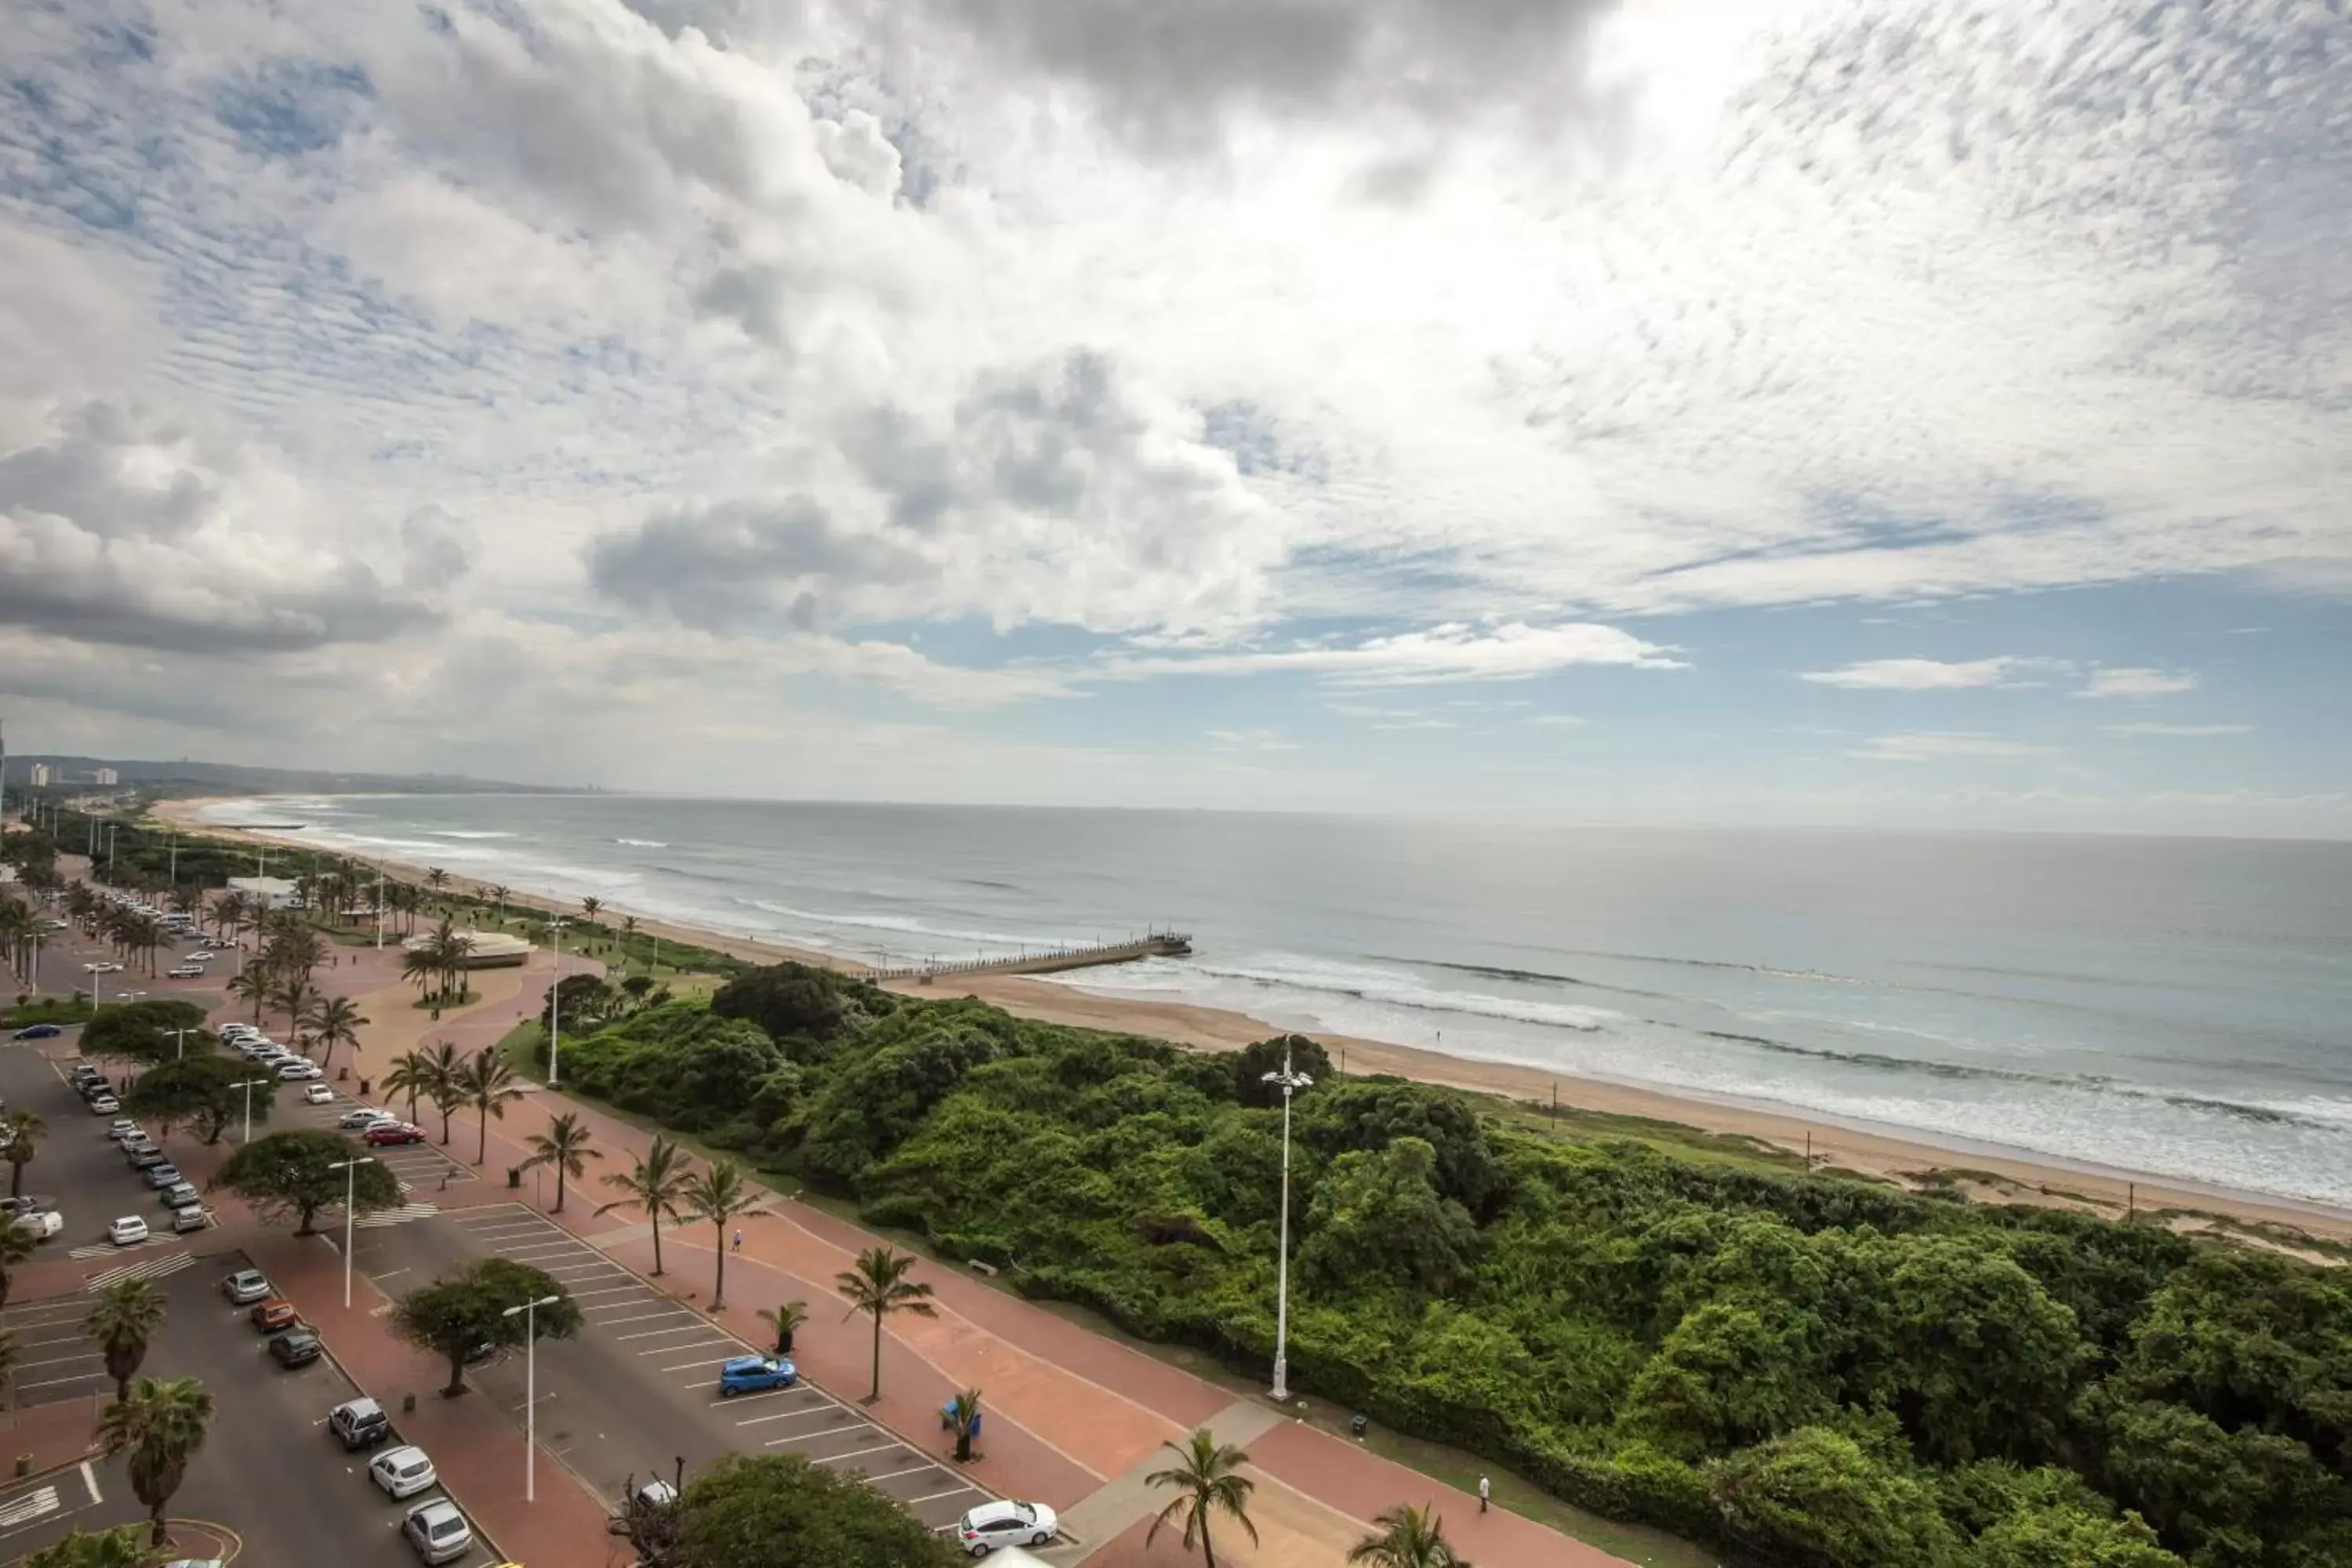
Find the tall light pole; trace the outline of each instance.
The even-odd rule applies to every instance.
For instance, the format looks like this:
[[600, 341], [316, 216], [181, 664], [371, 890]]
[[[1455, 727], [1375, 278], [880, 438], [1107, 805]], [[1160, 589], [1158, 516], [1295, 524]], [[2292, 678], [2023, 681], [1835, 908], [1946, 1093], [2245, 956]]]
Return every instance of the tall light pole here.
[[252, 1090], [256, 1088], [268, 1086], [273, 1080], [266, 1079], [246, 1080], [230, 1087], [244, 1090], [244, 1116], [242, 1143], [249, 1144], [251, 1141]]
[[560, 990], [562, 974], [561, 965], [561, 932], [566, 922], [562, 916], [551, 918], [550, 928], [555, 963], [555, 976], [550, 997], [550, 1040], [548, 1088], [557, 1087], [560, 1080]]
[[201, 1029], [179, 1028], [160, 1028], [159, 1032], [176, 1036], [177, 1049], [175, 1053], [175, 1060], [184, 1061], [184, 1043], [186, 1036], [191, 1033], [200, 1033]]
[[1288, 1239], [1291, 1106], [1294, 1092], [1311, 1086], [1312, 1079], [1293, 1069], [1289, 1048], [1286, 1045], [1283, 1069], [1264, 1075], [1264, 1081], [1281, 1089], [1283, 1095], [1283, 1137], [1281, 1212], [1278, 1265], [1277, 1333], [1271, 1394], [1275, 1400], [1286, 1402], [1289, 1396], [1286, 1382], [1287, 1243]]
[[352, 1290], [354, 1227], [355, 1172], [361, 1166], [378, 1163], [373, 1157], [361, 1157], [352, 1160], [333, 1163], [327, 1168], [343, 1170], [347, 1175], [345, 1259], [343, 1301], [346, 1310], [352, 1305]]
[[383, 862], [380, 855], [376, 868], [375, 887], [376, 918], [375, 947], [380, 952], [383, 947], [385, 903], [384, 896]]
[[538, 1308], [556, 1304], [562, 1298], [551, 1295], [503, 1310], [502, 1317], [509, 1319], [520, 1313], [526, 1317], [527, 1393], [526, 1397], [526, 1502], [535, 1502], [535, 1311]]

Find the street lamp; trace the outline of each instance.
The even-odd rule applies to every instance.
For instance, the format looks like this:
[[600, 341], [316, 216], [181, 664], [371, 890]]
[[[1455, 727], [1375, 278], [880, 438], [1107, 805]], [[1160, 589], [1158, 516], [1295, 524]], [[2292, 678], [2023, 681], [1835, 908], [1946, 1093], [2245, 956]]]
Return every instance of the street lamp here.
[[355, 1173], [358, 1167], [379, 1163], [373, 1157], [362, 1157], [352, 1160], [333, 1163], [327, 1167], [331, 1170], [343, 1170], [347, 1175], [345, 1259], [343, 1303], [346, 1310], [352, 1305], [352, 1287], [354, 1226]]
[[268, 1086], [273, 1080], [266, 1079], [246, 1080], [229, 1087], [244, 1090], [244, 1120], [241, 1143], [250, 1144], [252, 1089]]
[[174, 1036], [176, 1039], [177, 1049], [175, 1055], [175, 1060], [184, 1061], [184, 1043], [186, 1036], [191, 1033], [202, 1033], [201, 1029], [192, 1029], [184, 1027], [159, 1028], [159, 1032]]
[[1288, 1238], [1291, 1105], [1294, 1093], [1311, 1086], [1312, 1079], [1294, 1069], [1287, 1044], [1282, 1070], [1263, 1075], [1264, 1081], [1281, 1089], [1284, 1097], [1281, 1211], [1278, 1268], [1277, 1336], [1271, 1394], [1276, 1401], [1286, 1401], [1289, 1395], [1286, 1384], [1287, 1245]]
[[550, 929], [554, 956], [555, 976], [550, 997], [550, 1039], [548, 1088], [556, 1088], [560, 1080], [560, 990], [562, 974], [561, 964], [561, 932], [566, 922], [562, 916], [551, 919]]
[[535, 1502], [535, 1418], [536, 1405], [535, 1384], [535, 1310], [541, 1307], [555, 1305], [562, 1298], [557, 1295], [551, 1295], [503, 1310], [502, 1318], [509, 1319], [520, 1313], [526, 1317], [526, 1352], [527, 1372], [526, 1415], [526, 1502]]

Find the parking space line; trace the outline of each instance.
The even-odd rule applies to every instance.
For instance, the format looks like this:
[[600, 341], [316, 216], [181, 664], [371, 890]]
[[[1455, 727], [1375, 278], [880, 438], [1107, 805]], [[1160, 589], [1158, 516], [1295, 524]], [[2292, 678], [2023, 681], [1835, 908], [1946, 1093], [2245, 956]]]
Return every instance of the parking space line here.
[[868, 1485], [876, 1485], [883, 1481], [918, 1473], [927, 1469], [945, 1469], [938, 1461], [929, 1461], [908, 1468], [878, 1476], [869, 1475], [866, 1478]]
[[656, 1331], [642, 1331], [635, 1334], [615, 1337], [618, 1341], [625, 1342], [635, 1340], [697, 1331], [709, 1331], [709, 1325], [696, 1321], [680, 1327]]
[[877, 1446], [852, 1451], [846, 1454], [812, 1457], [812, 1463], [824, 1464], [862, 1457], [869, 1454], [882, 1452], [896, 1448], [906, 1448], [906, 1445], [896, 1440]]
[[614, 1267], [608, 1263], [565, 1265], [541, 1270], [553, 1276], [586, 1272], [592, 1270], [608, 1272], [616, 1276], [625, 1276], [628, 1271]]
[[625, 1293], [637, 1293], [651, 1296], [655, 1293], [646, 1287], [634, 1285], [630, 1286], [610, 1287], [593, 1290], [571, 1292], [576, 1300], [594, 1296]]
[[810, 1406], [799, 1410], [782, 1412], [771, 1415], [747, 1418], [735, 1423], [740, 1426], [789, 1420], [804, 1415], [832, 1413], [836, 1408], [828, 1404]]
[[102, 1369], [94, 1373], [16, 1384], [20, 1392], [33, 1389], [86, 1381], [108, 1379], [110, 1375]]
[[479, 1237], [490, 1236], [502, 1231], [510, 1231], [520, 1234], [533, 1232], [543, 1232], [544, 1226], [536, 1222], [517, 1223], [509, 1221], [496, 1226], [488, 1226], [470, 1230], [468, 1234]]
[[18, 1370], [45, 1366], [65, 1364], [100, 1358], [104, 1352], [95, 1349], [80, 1354], [18, 1363]]
[[[682, 1310], [674, 1308], [634, 1317], [626, 1317], [604, 1321], [597, 1323], [597, 1327], [607, 1328], [650, 1321], [656, 1321], [667, 1317], [684, 1315]], [[621, 1336], [625, 1339], [635, 1336]]]
[[[655, 1369], [658, 1373], [666, 1374], [672, 1373], [723, 1365], [730, 1357], [698, 1359], [692, 1362]], [[698, 1384], [688, 1386], [716, 1386], [712, 1384]]]
[[694, 1345], [674, 1345], [656, 1347], [636, 1352], [639, 1356], [675, 1353], [684, 1350], [706, 1348], [716, 1345], [731, 1345], [737, 1342], [730, 1339], [722, 1338], [701, 1342]]
[[[958, 1495], [962, 1492], [970, 1491], [985, 1493], [977, 1486], [968, 1483], [947, 1490], [907, 1500], [904, 1506], [910, 1508], [923, 1503]], [[936, 1531], [949, 1529], [951, 1525], [934, 1527]]]
[[20, 1342], [25, 1348], [34, 1348], [41, 1346], [83, 1342], [85, 1336], [79, 1333], [59, 1338]]
[[559, 1242], [533, 1242], [518, 1245], [494, 1244], [491, 1249], [502, 1256], [518, 1258], [526, 1253], [574, 1251], [589, 1257], [600, 1256], [592, 1249], [584, 1247], [575, 1241], [565, 1240]]

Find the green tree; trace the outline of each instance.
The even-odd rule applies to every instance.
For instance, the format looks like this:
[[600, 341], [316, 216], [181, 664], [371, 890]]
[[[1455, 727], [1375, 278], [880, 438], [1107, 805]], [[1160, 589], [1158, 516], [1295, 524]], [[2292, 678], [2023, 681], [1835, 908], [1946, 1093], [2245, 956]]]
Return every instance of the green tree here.
[[2159, 1544], [2154, 1532], [2135, 1515], [2120, 1519], [2077, 1506], [2021, 1513], [1999, 1521], [1977, 1538], [1970, 1568], [2184, 1568], [2183, 1560]]
[[727, 1230], [731, 1221], [752, 1208], [760, 1196], [746, 1180], [742, 1167], [732, 1160], [720, 1159], [704, 1170], [691, 1172], [683, 1179], [681, 1193], [685, 1212], [689, 1217], [714, 1225], [715, 1278], [711, 1310], [716, 1312], [724, 1306], [725, 1263], [729, 1249]]
[[[83, 1056], [149, 1064], [175, 1059], [182, 1052], [174, 1029], [201, 1030], [207, 1018], [203, 1009], [192, 1004], [175, 1000], [147, 999], [108, 1006], [83, 1027], [78, 1047]], [[213, 1048], [210, 1037], [192, 1034], [187, 1042], [187, 1055]]]
[[152, 1559], [136, 1524], [96, 1531], [75, 1529], [61, 1539], [23, 1559], [22, 1568], [143, 1568]]
[[956, 1462], [965, 1464], [971, 1463], [973, 1439], [980, 1426], [982, 1411], [982, 1393], [975, 1388], [960, 1391], [950, 1403], [947, 1413], [956, 1441]]
[[25, 1167], [36, 1157], [46, 1124], [37, 1114], [20, 1110], [8, 1112], [0, 1121], [0, 1138], [5, 1138], [5, 1144], [0, 1144], [0, 1157], [5, 1157], [11, 1168], [11, 1197], [21, 1195]]
[[1425, 1139], [1399, 1135], [1382, 1149], [1340, 1154], [1316, 1188], [1306, 1219], [1307, 1240], [1299, 1247], [1298, 1263], [1304, 1275], [1334, 1286], [1367, 1278], [1388, 1279], [1433, 1294], [1449, 1294], [1467, 1277], [1479, 1243], [1475, 1223], [1460, 1204], [1441, 1195], [1434, 1184], [1436, 1153]]
[[1833, 1416], [1832, 1381], [1819, 1340], [1823, 1328], [1817, 1315], [1773, 1297], [1759, 1295], [1706, 1303], [1682, 1319], [1635, 1378], [1625, 1402], [1622, 1417], [1628, 1430], [1654, 1440], [1667, 1451], [1692, 1461], [1757, 1443]]
[[1250, 1456], [1236, 1446], [1219, 1444], [1207, 1427], [1194, 1430], [1181, 1444], [1171, 1440], [1162, 1445], [1177, 1457], [1173, 1465], [1146, 1476], [1146, 1486], [1173, 1490], [1177, 1494], [1156, 1513], [1147, 1532], [1147, 1546], [1162, 1528], [1181, 1520], [1183, 1548], [1189, 1552], [1198, 1543], [1206, 1568], [1216, 1568], [1211, 1529], [1213, 1516], [1223, 1513], [1240, 1525], [1255, 1545], [1259, 1534], [1246, 1510], [1255, 1483], [1239, 1472]]
[[524, 1092], [515, 1073], [492, 1051], [485, 1047], [467, 1058], [457, 1075], [457, 1085], [462, 1095], [462, 1104], [478, 1112], [480, 1122], [477, 1165], [487, 1163], [487, 1124], [492, 1117], [504, 1121], [507, 1105]]
[[932, 1286], [908, 1278], [918, 1259], [909, 1255], [898, 1253], [883, 1245], [862, 1251], [852, 1268], [836, 1274], [836, 1287], [850, 1304], [845, 1321], [860, 1313], [870, 1315], [873, 1324], [872, 1358], [872, 1385], [866, 1402], [879, 1400], [879, 1370], [884, 1322], [892, 1314], [901, 1312], [926, 1318], [936, 1316]]
[[12, 1289], [16, 1270], [18, 1266], [31, 1258], [37, 1246], [37, 1240], [31, 1232], [18, 1225], [0, 1225], [0, 1307], [5, 1307]]
[[773, 1353], [779, 1357], [793, 1354], [796, 1331], [808, 1319], [808, 1303], [803, 1300], [792, 1300], [770, 1309], [761, 1309], [757, 1314], [758, 1319], [770, 1328], [774, 1337]]
[[237, 973], [228, 980], [225, 988], [229, 997], [239, 1002], [251, 1001], [253, 1007], [253, 1023], [258, 1027], [264, 1006], [274, 993], [275, 984], [267, 964], [257, 959], [247, 962]]
[[[467, 1392], [464, 1373], [468, 1359], [485, 1349], [519, 1346], [525, 1342], [527, 1316], [536, 1338], [571, 1338], [584, 1321], [576, 1302], [552, 1275], [503, 1258], [471, 1261], [403, 1298], [391, 1314], [393, 1331], [412, 1345], [446, 1359], [451, 1375], [444, 1395], [455, 1397]], [[557, 1299], [550, 1305], [508, 1316], [508, 1310], [552, 1296]]]
[[1960, 1568], [1964, 1550], [1928, 1489], [1902, 1468], [1884, 1463], [1845, 1434], [1808, 1426], [1735, 1454], [1709, 1468], [1708, 1491], [1732, 1537], [1768, 1560], [1833, 1568]]
[[954, 1548], [897, 1502], [854, 1476], [843, 1476], [796, 1455], [730, 1455], [688, 1483], [678, 1507], [679, 1568], [950, 1568], [961, 1559]]
[[353, 1202], [360, 1212], [399, 1205], [402, 1197], [396, 1177], [381, 1163], [360, 1164], [348, 1171], [333, 1167], [361, 1155], [352, 1141], [331, 1131], [300, 1130], [274, 1133], [238, 1147], [215, 1181], [248, 1200], [263, 1220], [275, 1224], [294, 1216], [298, 1237], [315, 1234], [314, 1219], [320, 1210], [343, 1205], [348, 1183]]
[[322, 1071], [331, 1071], [332, 1057], [337, 1045], [345, 1045], [356, 1049], [359, 1043], [358, 1030], [370, 1025], [372, 1020], [361, 1014], [355, 1003], [346, 997], [336, 996], [321, 1001], [312, 1012], [309, 1019], [312, 1040], [323, 1047], [320, 1062]]
[[101, 1350], [109, 1374], [116, 1380], [118, 1401], [129, 1398], [131, 1378], [137, 1373], [152, 1343], [165, 1321], [166, 1305], [163, 1291], [149, 1279], [126, 1278], [102, 1288], [84, 1321], [84, 1331]]
[[250, 1091], [252, 1119], [257, 1125], [268, 1121], [279, 1083], [268, 1072], [240, 1059], [215, 1053], [163, 1062], [145, 1071], [125, 1092], [121, 1100], [126, 1113], [165, 1130], [181, 1124], [192, 1127], [205, 1144], [217, 1143], [228, 1126], [239, 1124], [246, 1114], [248, 1091], [240, 1086], [251, 1081], [258, 1085]]
[[405, 1096], [407, 1102], [407, 1121], [415, 1122], [419, 1100], [427, 1096], [436, 1080], [430, 1058], [423, 1052], [412, 1049], [402, 1053], [392, 1060], [380, 1081], [387, 1096]]
[[7, 1385], [22, 1358], [22, 1348], [14, 1331], [0, 1329], [0, 1408], [5, 1408]]
[[1265, 1081], [1267, 1074], [1280, 1071], [1287, 1059], [1293, 1070], [1309, 1077], [1317, 1086], [1328, 1086], [1333, 1079], [1332, 1065], [1325, 1047], [1307, 1036], [1290, 1035], [1254, 1042], [1231, 1057], [1234, 1099], [1241, 1104], [1259, 1108], [1278, 1108], [1283, 1101], [1280, 1089]]
[[451, 1124], [455, 1110], [466, 1103], [467, 1058], [461, 1056], [455, 1046], [446, 1040], [440, 1040], [420, 1054], [424, 1064], [422, 1087], [425, 1097], [434, 1103], [444, 1122], [442, 1142], [445, 1147], [451, 1142]]
[[1375, 1531], [1360, 1540], [1349, 1552], [1346, 1563], [1374, 1568], [1473, 1568], [1470, 1563], [1457, 1555], [1444, 1535], [1442, 1519], [1432, 1507], [1419, 1509], [1401, 1503], [1374, 1516]]
[[567, 1111], [553, 1118], [545, 1132], [530, 1135], [526, 1142], [530, 1152], [523, 1163], [524, 1168], [552, 1166], [558, 1173], [558, 1193], [552, 1211], [559, 1214], [563, 1211], [567, 1177], [583, 1176], [587, 1159], [603, 1159], [603, 1151], [593, 1148], [593, 1134], [575, 1112]]
[[600, 1215], [614, 1208], [634, 1207], [645, 1213], [652, 1230], [655, 1278], [664, 1273], [661, 1246], [661, 1224], [665, 1218], [677, 1223], [687, 1201], [689, 1173], [686, 1157], [677, 1144], [656, 1133], [645, 1155], [632, 1155], [632, 1167], [628, 1172], [609, 1173], [604, 1177], [604, 1185], [625, 1194], [623, 1197], [599, 1206], [595, 1212]]
[[142, 1376], [131, 1384], [127, 1396], [108, 1407], [100, 1420], [98, 1436], [101, 1451], [109, 1459], [129, 1455], [129, 1472], [133, 1492], [151, 1511], [150, 1546], [160, 1549], [167, 1542], [165, 1510], [205, 1439], [215, 1409], [212, 1394], [196, 1379], [161, 1380]]

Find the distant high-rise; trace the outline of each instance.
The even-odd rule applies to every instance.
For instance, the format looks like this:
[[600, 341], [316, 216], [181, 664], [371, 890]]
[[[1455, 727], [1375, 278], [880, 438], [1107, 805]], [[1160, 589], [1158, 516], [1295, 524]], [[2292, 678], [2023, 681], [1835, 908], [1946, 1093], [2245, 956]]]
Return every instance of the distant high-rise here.
[[100, 767], [93, 770], [91, 779], [94, 784], [101, 786], [115, 786], [121, 783], [118, 771], [109, 767]]
[[36, 788], [51, 787], [59, 782], [57, 770], [50, 764], [44, 763], [37, 763], [30, 765], [28, 782], [29, 787]]

